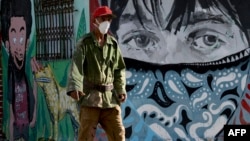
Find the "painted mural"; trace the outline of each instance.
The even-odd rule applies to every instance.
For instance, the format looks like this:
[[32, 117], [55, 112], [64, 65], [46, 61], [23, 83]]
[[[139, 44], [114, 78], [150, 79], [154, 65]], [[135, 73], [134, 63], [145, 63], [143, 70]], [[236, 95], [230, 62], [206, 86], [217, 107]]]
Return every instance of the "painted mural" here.
[[[89, 18], [98, 5], [108, 5], [117, 16], [113, 21], [111, 27], [111, 33], [117, 38], [127, 66], [126, 70], [128, 99], [122, 106], [123, 121], [126, 129], [126, 141], [180, 141], [223, 140], [223, 125], [228, 124], [250, 124], [250, 81], [249, 74], [250, 67], [249, 56], [250, 50], [249, 45], [250, 11], [250, 2], [243, 0], [91, 0], [88, 5], [83, 5], [81, 0], [76, 0], [74, 5], [82, 5], [81, 9], [89, 9]], [[65, 90], [69, 60], [45, 61], [37, 61], [35, 57], [36, 45], [33, 4], [33, 0], [1, 0], [2, 52], [4, 80], [4, 105], [3, 130], [7, 136], [6, 140], [34, 140], [45, 141], [49, 140], [62, 141], [68, 141], [77, 140], [78, 126], [78, 104], [65, 94]], [[92, 26], [84, 12], [79, 10], [75, 18], [80, 20], [76, 25], [76, 40], [82, 35], [87, 32], [86, 25]], [[100, 125], [96, 134], [96, 141], [107, 141], [106, 136]]]
[[[67, 71], [69, 60], [48, 61], [38, 60], [36, 58], [36, 41], [34, 21], [34, 1], [26, 0], [1, 0], [1, 13], [2, 45], [3, 62], [4, 84], [4, 107], [3, 128], [6, 138], [1, 140], [12, 141], [16, 140], [20, 141], [37, 140], [42, 141], [53, 140], [57, 141], [66, 140], [76, 140], [78, 131], [78, 110], [77, 103], [72, 99], [66, 95], [65, 91]], [[78, 34], [82, 34], [86, 32], [84, 26], [86, 23], [84, 16], [80, 15], [81, 27], [78, 31]]]
[[120, 1], [114, 0], [99, 0], [97, 4], [110, 6], [117, 16], [112, 22], [112, 32], [117, 38], [127, 66], [127, 80], [128, 100], [123, 108], [124, 116], [124, 123], [126, 127], [126, 138], [133, 141], [146, 140], [171, 140], [175, 141], [210, 140], [223, 140], [223, 126], [226, 124], [249, 124], [250, 120], [249, 73], [249, 37], [248, 33], [249, 23], [247, 7], [249, 3], [245, 1], [221, 0], [124, 0]]
[[[26, 61], [27, 57], [26, 56], [28, 48], [29, 42], [29, 36], [31, 32], [32, 21], [31, 10], [31, 2], [26, 0], [27, 1], [11, 1], [1, 0], [1, 9], [2, 13], [1, 18], [3, 43], [5, 48], [8, 53], [7, 64], [6, 63], [7, 73], [7, 81], [6, 83], [8, 87], [4, 86], [6, 99], [8, 102], [8, 106], [4, 106], [4, 109], [9, 109], [8, 113], [9, 115], [8, 125], [9, 135], [9, 140], [13, 140], [17, 137], [21, 137], [25, 140], [29, 140], [29, 127], [35, 127], [37, 104], [37, 94], [35, 82], [30, 82], [26, 72]], [[25, 10], [29, 9], [29, 11]]]

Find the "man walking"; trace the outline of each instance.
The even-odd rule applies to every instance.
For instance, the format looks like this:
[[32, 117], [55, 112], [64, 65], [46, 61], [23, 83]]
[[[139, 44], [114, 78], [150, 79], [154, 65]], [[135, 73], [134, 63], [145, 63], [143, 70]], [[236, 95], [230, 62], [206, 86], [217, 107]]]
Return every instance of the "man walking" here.
[[125, 72], [126, 67], [117, 42], [115, 38], [108, 33], [109, 28], [113, 18], [115, 17], [110, 8], [106, 6], [99, 6], [94, 13], [92, 22], [94, 26], [93, 30], [85, 35], [78, 41], [75, 52], [72, 58], [72, 63], [69, 72], [67, 91], [67, 94], [79, 102], [80, 108], [80, 124], [78, 140], [81, 141], [93, 141], [98, 123], [100, 124], [107, 134], [109, 141], [125, 141], [125, 130], [122, 121], [120, 104], [126, 100], [127, 96], [125, 88], [126, 81]]

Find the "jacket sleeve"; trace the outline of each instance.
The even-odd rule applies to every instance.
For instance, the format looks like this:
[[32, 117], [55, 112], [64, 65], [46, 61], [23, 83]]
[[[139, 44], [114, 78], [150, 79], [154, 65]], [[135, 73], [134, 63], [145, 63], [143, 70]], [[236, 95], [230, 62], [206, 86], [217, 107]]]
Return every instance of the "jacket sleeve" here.
[[119, 94], [127, 94], [126, 91], [125, 86], [126, 88], [126, 75], [125, 77], [126, 66], [122, 55], [120, 49], [118, 45], [117, 46], [117, 53], [116, 51], [117, 59], [117, 63], [116, 67], [117, 66], [114, 70], [114, 87], [118, 95]]
[[71, 60], [71, 64], [69, 68], [67, 83], [67, 94], [68, 96], [70, 92], [75, 90], [80, 91], [82, 92], [83, 88], [83, 64], [85, 57], [85, 53], [84, 49], [83, 38], [77, 42], [76, 49], [74, 52], [73, 56]]

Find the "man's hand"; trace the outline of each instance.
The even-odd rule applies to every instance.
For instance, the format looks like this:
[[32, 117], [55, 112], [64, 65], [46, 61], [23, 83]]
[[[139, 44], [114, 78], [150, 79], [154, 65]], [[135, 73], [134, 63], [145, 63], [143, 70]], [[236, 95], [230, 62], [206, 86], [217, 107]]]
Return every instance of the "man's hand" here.
[[74, 99], [78, 101], [78, 99], [79, 101], [81, 97], [85, 95], [83, 92], [79, 91], [72, 91], [72, 93], [71, 91], [69, 95]]
[[118, 97], [120, 102], [122, 103], [126, 101], [127, 97], [127, 95], [125, 94], [119, 94]]

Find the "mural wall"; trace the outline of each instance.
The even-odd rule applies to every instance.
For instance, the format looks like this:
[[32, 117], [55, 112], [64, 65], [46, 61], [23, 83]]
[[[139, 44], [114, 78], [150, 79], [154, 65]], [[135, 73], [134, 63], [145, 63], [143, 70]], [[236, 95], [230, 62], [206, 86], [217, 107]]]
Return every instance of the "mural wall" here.
[[[108, 5], [117, 16], [112, 22], [111, 32], [117, 39], [127, 66], [126, 70], [128, 99], [122, 106], [123, 121], [126, 129], [126, 140], [131, 141], [158, 141], [169, 140], [178, 141], [223, 140], [223, 125], [228, 124], [250, 124], [250, 80], [249, 39], [250, 17], [249, 13], [250, 2], [243, 0], [92, 0], [88, 2], [77, 0], [73, 2], [76, 7], [75, 19], [75, 40], [91, 29], [91, 14], [98, 5]], [[78, 104], [65, 94], [65, 90], [70, 59], [46, 61], [36, 59], [36, 28], [34, 24], [35, 18], [32, 0], [1, 0], [2, 50], [4, 93], [4, 105], [3, 130], [6, 135], [6, 140], [55, 140], [61, 141], [76, 140], [78, 131]], [[105, 133], [99, 125], [95, 141], [107, 141]]]
[[223, 124], [249, 124], [250, 105], [249, 92], [249, 39], [247, 30], [249, 26], [248, 13], [244, 8], [250, 5], [245, 1], [203, 0], [191, 0], [187, 1], [179, 0], [143, 0], [111, 1], [101, 0], [101, 4], [110, 6], [118, 16], [114, 21], [113, 19], [112, 32], [117, 37], [127, 65], [127, 87], [129, 99], [124, 107], [124, 121], [127, 131], [127, 138], [134, 140], [217, 140], [223, 140]]

